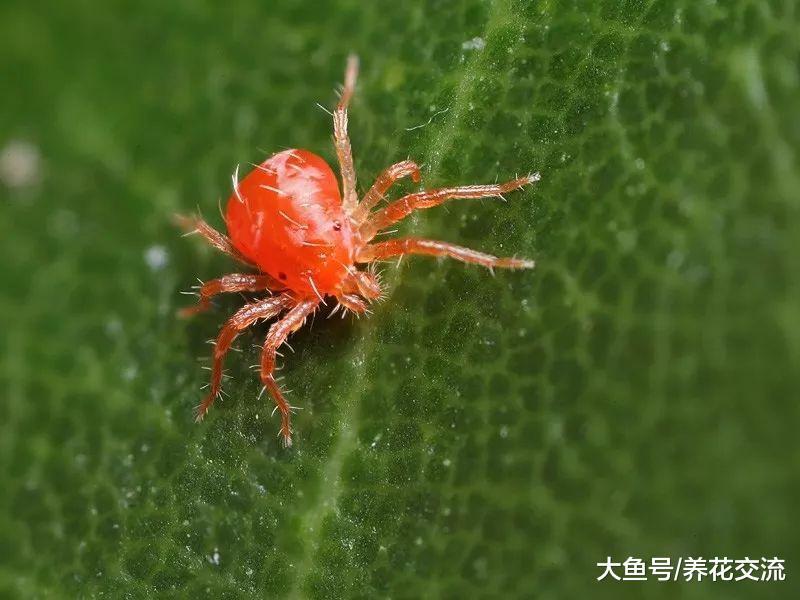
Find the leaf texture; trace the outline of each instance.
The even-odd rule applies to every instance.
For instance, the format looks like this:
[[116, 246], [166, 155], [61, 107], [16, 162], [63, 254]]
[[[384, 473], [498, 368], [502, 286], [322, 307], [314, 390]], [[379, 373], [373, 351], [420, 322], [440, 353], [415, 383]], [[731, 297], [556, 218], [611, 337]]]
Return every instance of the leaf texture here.
[[[682, 0], [379, 2], [104, 2], [63, 1], [42, 3], [6, 2], [0, 9], [0, 125], [0, 348], [0, 595], [11, 597], [372, 598], [739, 597], [796, 596], [798, 584], [598, 584], [596, 563], [608, 556], [779, 556], [797, 565], [800, 546], [795, 528], [800, 450], [797, 440], [800, 339], [799, 18], [797, 4], [788, 0], [711, 2]], [[349, 121], [362, 193], [385, 165], [410, 157], [422, 163], [424, 185], [489, 182], [539, 170], [541, 183], [501, 200], [461, 201], [414, 216], [400, 232], [438, 238], [500, 254], [534, 258], [535, 272], [497, 272], [419, 257], [384, 267], [390, 295], [369, 320], [323, 319], [293, 337], [282, 374], [300, 411], [294, 449], [283, 450], [254, 372], [263, 326], [244, 336], [227, 361], [226, 397], [200, 426], [190, 416], [201, 396], [209, 339], [242, 298], [224, 298], [215, 311], [187, 323], [173, 316], [189, 299], [177, 291], [237, 268], [193, 239], [181, 239], [169, 223], [171, 213], [200, 208], [214, 224], [233, 169], [286, 147], [308, 148], [334, 163], [330, 117], [314, 105], [331, 106], [350, 50], [360, 54], [363, 70]]]

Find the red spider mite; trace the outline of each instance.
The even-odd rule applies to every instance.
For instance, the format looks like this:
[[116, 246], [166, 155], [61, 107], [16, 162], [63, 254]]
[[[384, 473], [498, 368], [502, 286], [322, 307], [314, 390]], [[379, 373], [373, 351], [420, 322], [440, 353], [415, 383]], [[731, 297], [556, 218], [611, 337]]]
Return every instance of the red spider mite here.
[[199, 289], [199, 303], [180, 312], [186, 317], [208, 309], [211, 297], [224, 292], [269, 292], [271, 296], [245, 305], [225, 323], [215, 341], [209, 393], [196, 409], [196, 421], [202, 420], [221, 391], [224, 358], [238, 334], [256, 322], [284, 315], [270, 326], [261, 354], [260, 375], [264, 387], [271, 395], [281, 416], [280, 435], [286, 447], [291, 445], [291, 409], [274, 375], [277, 350], [327, 298], [336, 303], [333, 312], [342, 308], [356, 314], [368, 313], [368, 304], [382, 297], [381, 281], [373, 270], [361, 270], [359, 266], [412, 253], [446, 257], [491, 268], [533, 268], [533, 261], [515, 258], [501, 258], [437, 240], [408, 237], [370, 243], [377, 234], [419, 209], [431, 208], [451, 199], [496, 197], [539, 180], [538, 173], [498, 184], [464, 186], [415, 192], [373, 211], [396, 180], [409, 176], [416, 183], [421, 179], [418, 165], [408, 159], [385, 169], [359, 202], [356, 191], [356, 177], [347, 129], [347, 107], [355, 89], [358, 67], [357, 56], [349, 57], [343, 91], [333, 116], [335, 146], [342, 177], [341, 196], [334, 172], [322, 158], [306, 150], [292, 149], [273, 154], [239, 182], [237, 169], [233, 176], [233, 192], [228, 201], [225, 217], [229, 237], [217, 231], [198, 216], [178, 218], [189, 233], [199, 233], [208, 243], [257, 272], [226, 275], [203, 284]]

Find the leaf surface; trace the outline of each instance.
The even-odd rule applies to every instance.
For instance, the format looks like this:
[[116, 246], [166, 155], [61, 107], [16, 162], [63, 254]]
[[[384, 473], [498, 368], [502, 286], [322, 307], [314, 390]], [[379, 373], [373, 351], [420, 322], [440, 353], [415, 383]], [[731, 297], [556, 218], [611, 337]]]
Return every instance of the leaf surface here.
[[[790, 1], [531, 1], [235, 3], [187, 2], [91, 3], [67, 0], [40, 7], [13, 1], [0, 8], [0, 81], [13, 82], [13, 92], [0, 95], [0, 147], [26, 140], [40, 152], [38, 180], [15, 185], [6, 160], [0, 183], [0, 383], [0, 590], [11, 597], [615, 597], [730, 597], [731, 588], [717, 584], [598, 584], [596, 563], [610, 556], [779, 556], [797, 565], [800, 549], [792, 523], [799, 498], [797, 437], [800, 341], [799, 32], [797, 7]], [[422, 163], [425, 186], [496, 181], [539, 170], [541, 183], [501, 200], [461, 201], [414, 216], [400, 231], [538, 261], [535, 272], [496, 272], [421, 257], [385, 266], [389, 296], [370, 319], [317, 321], [293, 337], [282, 374], [297, 406], [295, 448], [283, 451], [253, 370], [264, 327], [245, 335], [228, 360], [227, 396], [200, 426], [191, 422], [191, 408], [201, 399], [209, 339], [242, 299], [226, 298], [208, 315], [186, 323], [173, 316], [189, 299], [177, 293], [236, 267], [169, 225], [171, 213], [199, 208], [217, 226], [216, 201], [227, 197], [231, 171], [285, 147], [307, 148], [334, 162], [330, 118], [314, 104], [330, 106], [349, 50], [360, 53], [363, 70], [349, 120], [362, 192], [385, 165], [410, 157]], [[763, 593], [756, 585], [737, 584], [737, 594]], [[768, 593], [790, 592], [791, 580]]]

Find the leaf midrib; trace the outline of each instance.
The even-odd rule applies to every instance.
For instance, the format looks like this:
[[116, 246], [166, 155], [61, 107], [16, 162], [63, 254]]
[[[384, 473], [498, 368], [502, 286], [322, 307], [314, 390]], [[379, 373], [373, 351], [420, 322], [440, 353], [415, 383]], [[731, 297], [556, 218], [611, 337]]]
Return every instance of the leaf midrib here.
[[[377, 349], [377, 327], [367, 328], [354, 345], [354, 349], [347, 362], [354, 366], [355, 384], [340, 402], [339, 430], [328, 459], [323, 465], [321, 476], [321, 490], [316, 501], [310, 505], [300, 525], [301, 536], [306, 536], [311, 540], [311, 544], [305, 544], [303, 558], [295, 568], [293, 581], [288, 596], [293, 599], [304, 598], [302, 590], [314, 566], [314, 559], [320, 544], [320, 531], [325, 518], [331, 511], [335, 510], [342, 492], [341, 475], [345, 459], [357, 445], [358, 413], [359, 401], [366, 391], [367, 357]], [[430, 175], [437, 175], [443, 159], [451, 149], [458, 131], [458, 126], [469, 109], [469, 100], [482, 71], [486, 69], [488, 47], [472, 54], [463, 67], [451, 106], [428, 147], [428, 171]], [[482, 38], [490, 43], [496, 30], [502, 27], [513, 26], [522, 29], [522, 20], [516, 17], [511, 9], [509, 0], [498, 0], [492, 3]], [[391, 297], [400, 279], [403, 264], [387, 273], [384, 279], [387, 300]], [[420, 230], [420, 224], [416, 218], [411, 224], [410, 230]], [[392, 303], [387, 301], [376, 313], [376, 318]], [[513, 47], [520, 42], [521, 36], [517, 35], [512, 43]]]

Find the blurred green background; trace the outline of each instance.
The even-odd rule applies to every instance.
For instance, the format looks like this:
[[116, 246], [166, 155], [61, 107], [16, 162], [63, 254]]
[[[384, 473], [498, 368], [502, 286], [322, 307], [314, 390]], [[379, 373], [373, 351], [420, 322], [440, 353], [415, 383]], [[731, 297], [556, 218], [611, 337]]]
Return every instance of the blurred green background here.
[[[688, 0], [316, 2], [5, 1], [0, 7], [0, 594], [10, 598], [108, 597], [683, 598], [797, 597], [800, 344], [800, 11], [793, 0]], [[325, 320], [294, 336], [283, 374], [300, 413], [294, 449], [283, 450], [253, 371], [264, 326], [243, 337], [228, 363], [228, 394], [200, 426], [190, 418], [207, 377], [208, 340], [242, 299], [226, 298], [209, 314], [185, 323], [173, 314], [190, 300], [178, 291], [237, 268], [194, 238], [181, 239], [169, 222], [173, 212], [200, 209], [218, 227], [217, 203], [228, 196], [232, 169], [286, 147], [305, 147], [333, 161], [330, 117], [314, 105], [331, 106], [349, 50], [362, 57], [362, 73], [350, 125], [362, 190], [384, 166], [410, 156], [423, 163], [425, 185], [492, 181], [539, 169], [542, 183], [500, 201], [461, 202], [420, 214], [402, 229], [495, 252], [536, 258], [536, 271], [507, 273], [420, 258], [385, 267], [390, 296], [370, 320]], [[779, 557], [787, 560], [785, 583], [596, 583], [597, 563], [607, 557]]]

